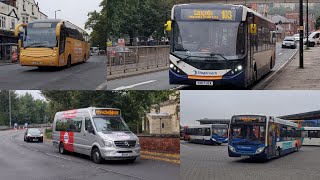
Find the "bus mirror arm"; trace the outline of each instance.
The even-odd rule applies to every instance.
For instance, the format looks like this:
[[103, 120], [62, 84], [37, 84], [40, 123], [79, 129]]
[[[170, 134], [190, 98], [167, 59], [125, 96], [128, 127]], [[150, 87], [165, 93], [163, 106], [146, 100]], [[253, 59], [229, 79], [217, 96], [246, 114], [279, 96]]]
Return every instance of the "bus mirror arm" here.
[[63, 24], [61, 21], [60, 24], [59, 22], [56, 28], [56, 36], [59, 37], [60, 37], [61, 32], [61, 28]]

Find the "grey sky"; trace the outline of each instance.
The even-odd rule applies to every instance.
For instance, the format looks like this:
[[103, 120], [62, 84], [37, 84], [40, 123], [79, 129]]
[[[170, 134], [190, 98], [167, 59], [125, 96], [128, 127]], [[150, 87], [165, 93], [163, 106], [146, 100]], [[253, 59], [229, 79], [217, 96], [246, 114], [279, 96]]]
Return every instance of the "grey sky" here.
[[29, 93], [36, 99], [39, 99], [44, 100], [46, 99], [42, 96], [40, 91], [36, 90], [17, 90], [16, 93], [20, 95], [24, 95], [28, 92]]
[[229, 119], [235, 114], [263, 114], [275, 116], [287, 115], [312, 111], [320, 110], [320, 91], [181, 91], [181, 125], [194, 125], [195, 120], [206, 118], [218, 118]]
[[57, 12], [57, 18], [67, 20], [76, 25], [84, 29], [84, 25], [87, 20], [87, 17], [88, 13], [95, 10], [100, 11], [101, 9], [99, 6], [102, 1], [103, 0], [37, 0], [35, 1], [39, 3], [40, 11], [48, 15], [48, 18], [54, 18], [56, 9], [57, 10], [61, 10], [61, 12]]

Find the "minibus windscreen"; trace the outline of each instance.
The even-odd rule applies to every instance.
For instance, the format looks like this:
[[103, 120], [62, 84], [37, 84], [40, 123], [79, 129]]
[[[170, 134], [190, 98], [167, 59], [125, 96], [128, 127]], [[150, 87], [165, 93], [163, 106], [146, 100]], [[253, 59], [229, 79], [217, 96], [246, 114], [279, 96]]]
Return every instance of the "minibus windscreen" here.
[[98, 132], [104, 132], [121, 131], [130, 131], [128, 127], [124, 121], [119, 117], [97, 117], [93, 118], [94, 123]]

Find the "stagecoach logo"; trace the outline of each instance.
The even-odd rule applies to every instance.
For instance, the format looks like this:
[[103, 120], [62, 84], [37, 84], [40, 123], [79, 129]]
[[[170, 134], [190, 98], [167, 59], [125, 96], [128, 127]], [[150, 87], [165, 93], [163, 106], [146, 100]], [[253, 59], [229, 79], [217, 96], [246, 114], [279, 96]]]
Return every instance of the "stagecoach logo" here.
[[129, 147], [130, 146], [128, 142], [129, 141], [125, 141], [124, 145], [127, 147]]
[[194, 71], [194, 75], [207, 76], [214, 76], [219, 74], [216, 72], [208, 72], [204, 71], [194, 70], [193, 73]]
[[130, 136], [124, 133], [115, 133], [116, 136], [120, 139], [130, 139]]
[[239, 149], [251, 149], [251, 147], [243, 146], [238, 146]]
[[68, 144], [67, 143], [69, 142], [69, 136], [67, 132], [65, 132], [64, 137], [64, 143]]

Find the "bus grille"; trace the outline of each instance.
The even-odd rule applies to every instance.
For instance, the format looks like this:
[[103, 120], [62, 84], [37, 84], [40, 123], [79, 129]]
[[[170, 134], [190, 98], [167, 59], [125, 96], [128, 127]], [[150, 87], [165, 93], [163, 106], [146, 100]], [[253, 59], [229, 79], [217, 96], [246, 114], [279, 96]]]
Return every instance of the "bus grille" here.
[[121, 148], [131, 148], [136, 146], [136, 141], [114, 141], [114, 144], [115, 142], [116, 147]]

